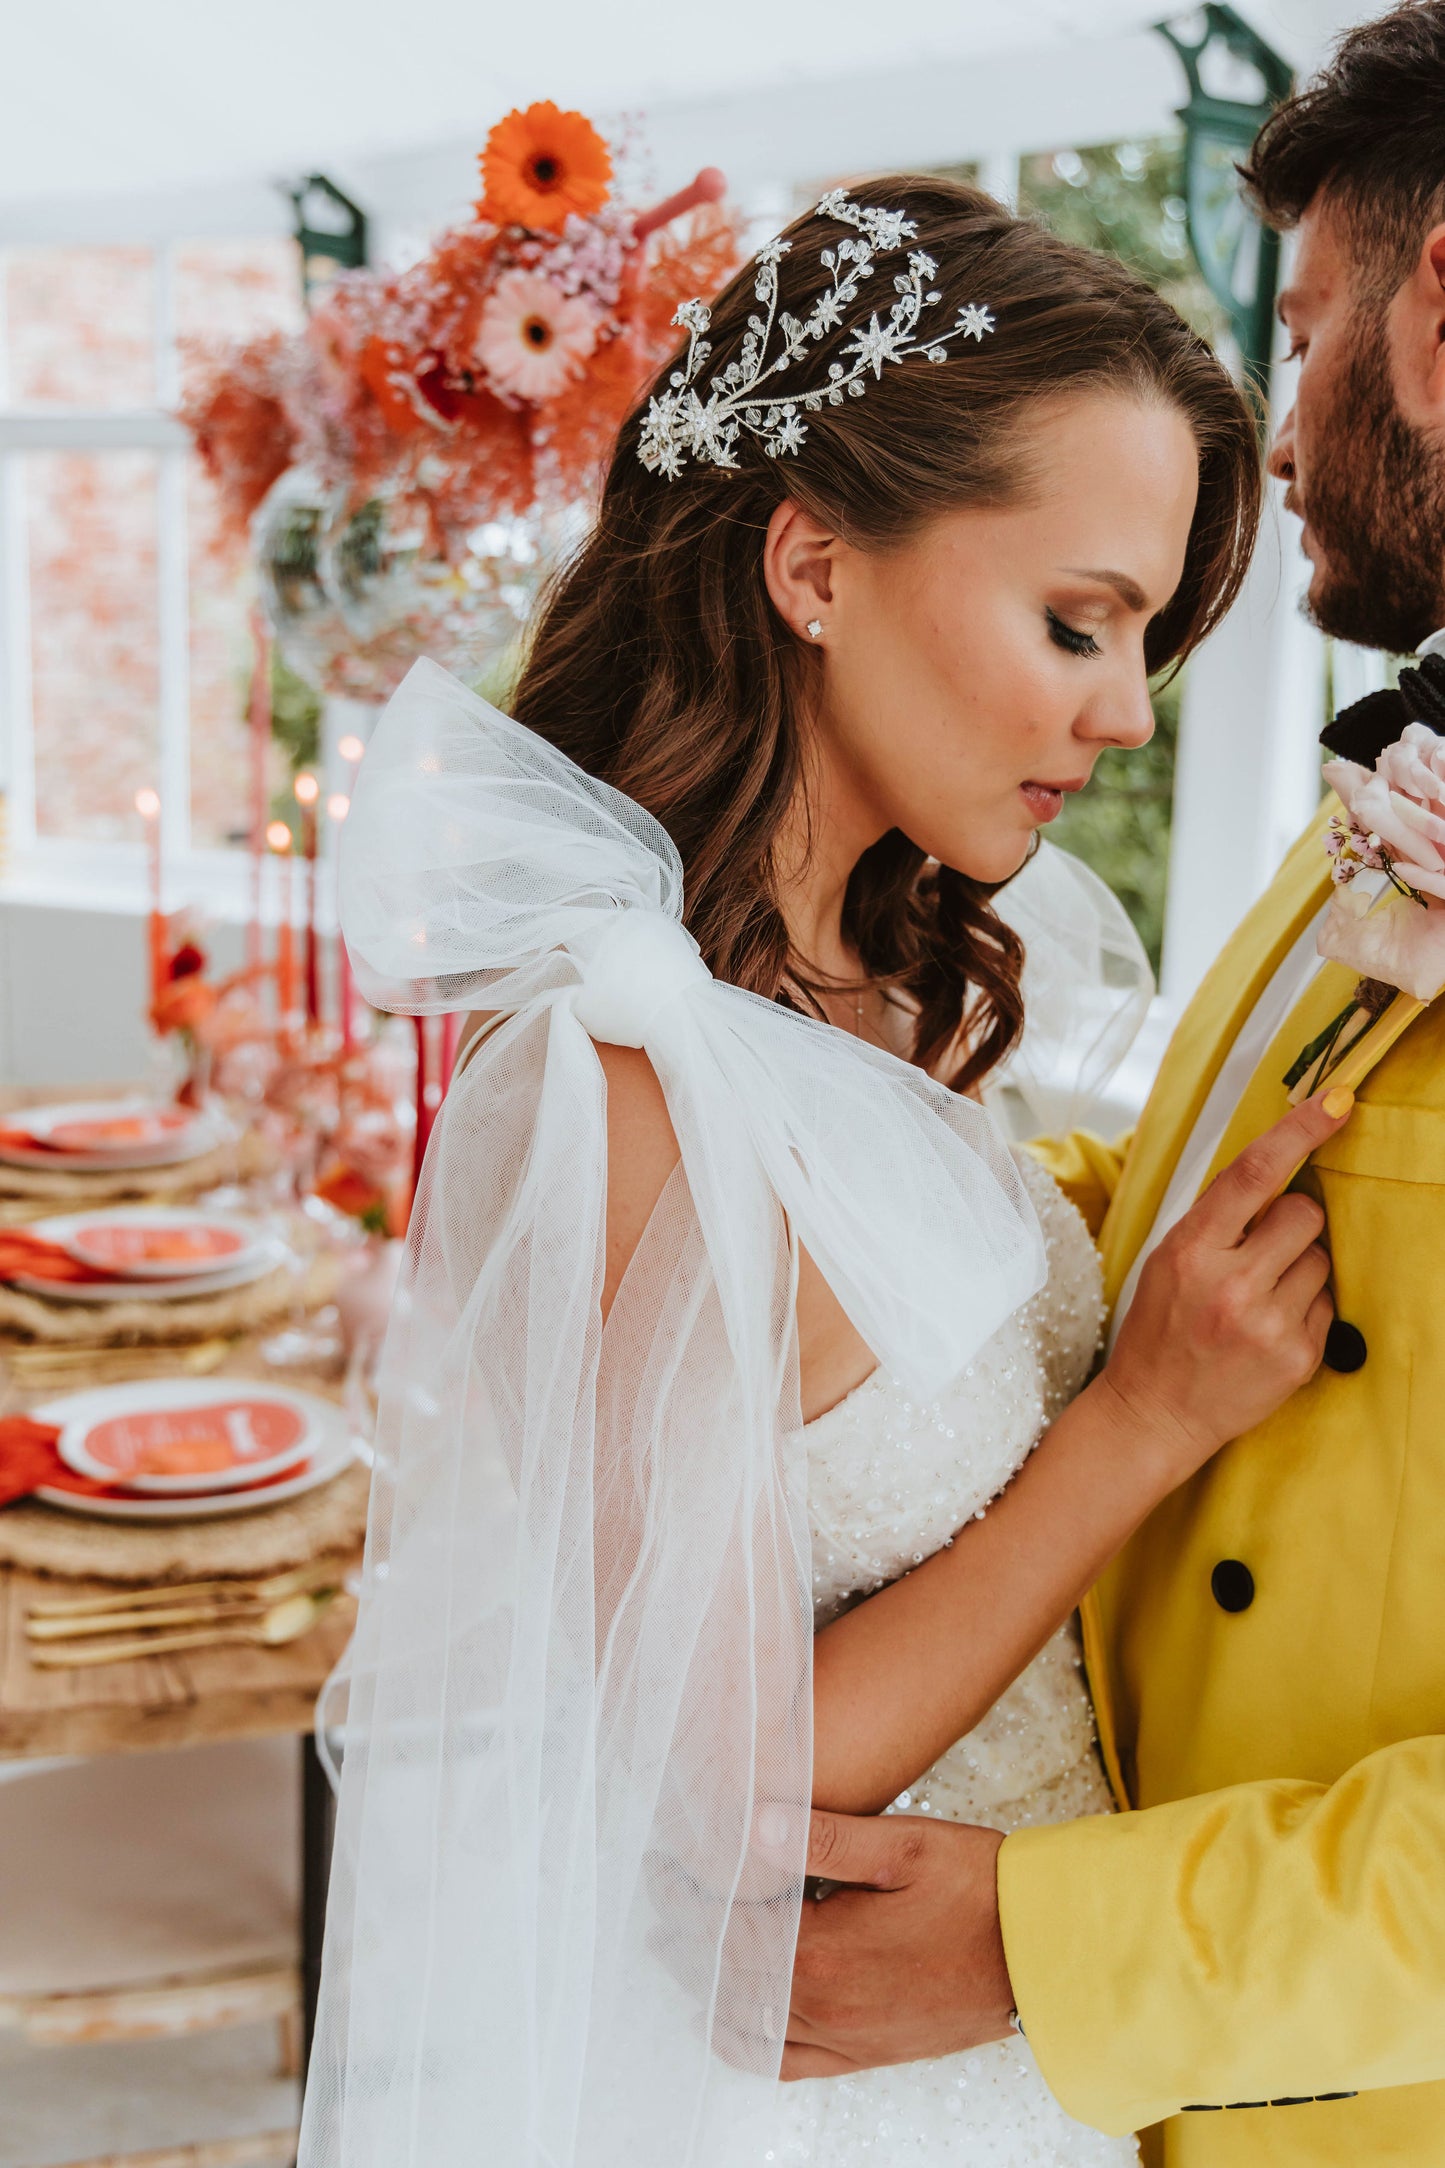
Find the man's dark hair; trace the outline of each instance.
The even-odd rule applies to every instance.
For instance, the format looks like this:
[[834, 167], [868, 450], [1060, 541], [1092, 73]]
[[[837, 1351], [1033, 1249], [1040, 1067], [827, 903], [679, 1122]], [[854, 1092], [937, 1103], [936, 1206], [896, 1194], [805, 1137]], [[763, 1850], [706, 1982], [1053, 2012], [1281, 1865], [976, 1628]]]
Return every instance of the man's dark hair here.
[[1428, 228], [1445, 218], [1445, 0], [1406, 0], [1405, 4], [1343, 36], [1329, 65], [1298, 94], [1282, 104], [1266, 122], [1241, 172], [1264, 219], [1278, 228], [1292, 227], [1321, 193], [1339, 213], [1364, 286], [1379, 298], [1394, 293], [1410, 274]]

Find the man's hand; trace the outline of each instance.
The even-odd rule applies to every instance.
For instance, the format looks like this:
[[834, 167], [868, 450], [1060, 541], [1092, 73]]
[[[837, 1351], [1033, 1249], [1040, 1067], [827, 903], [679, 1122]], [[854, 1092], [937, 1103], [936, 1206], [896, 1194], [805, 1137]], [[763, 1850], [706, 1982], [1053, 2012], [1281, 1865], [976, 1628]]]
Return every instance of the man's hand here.
[[859, 1818], [815, 1811], [810, 1822], [808, 1873], [844, 1885], [820, 1901], [804, 1900], [782, 2074], [785, 2079], [813, 2078], [954, 2053], [1007, 2035], [1014, 2005], [998, 1917], [996, 1862], [1002, 1838], [990, 1830], [909, 1816]]

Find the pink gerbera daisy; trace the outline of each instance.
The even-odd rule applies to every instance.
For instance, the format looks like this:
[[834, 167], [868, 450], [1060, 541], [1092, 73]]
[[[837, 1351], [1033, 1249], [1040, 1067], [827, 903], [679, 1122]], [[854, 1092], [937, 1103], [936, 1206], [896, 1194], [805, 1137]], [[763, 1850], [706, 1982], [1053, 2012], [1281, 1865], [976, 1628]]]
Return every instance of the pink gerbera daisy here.
[[481, 314], [476, 343], [476, 358], [496, 392], [535, 402], [552, 398], [583, 371], [581, 367], [596, 345], [599, 318], [587, 299], [564, 296], [550, 280], [538, 273], [518, 269], [505, 273], [497, 282]]

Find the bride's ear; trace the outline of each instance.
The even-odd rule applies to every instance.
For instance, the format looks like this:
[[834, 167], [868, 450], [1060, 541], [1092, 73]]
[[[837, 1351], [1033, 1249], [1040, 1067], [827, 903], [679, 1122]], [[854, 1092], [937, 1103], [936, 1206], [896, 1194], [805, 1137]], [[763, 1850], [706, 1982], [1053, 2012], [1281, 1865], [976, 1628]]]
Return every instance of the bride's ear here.
[[834, 566], [841, 541], [835, 530], [825, 527], [795, 501], [786, 498], [775, 510], [769, 522], [764, 547], [764, 574], [769, 596], [781, 616], [799, 638], [811, 644], [826, 639], [829, 609], [834, 600]]

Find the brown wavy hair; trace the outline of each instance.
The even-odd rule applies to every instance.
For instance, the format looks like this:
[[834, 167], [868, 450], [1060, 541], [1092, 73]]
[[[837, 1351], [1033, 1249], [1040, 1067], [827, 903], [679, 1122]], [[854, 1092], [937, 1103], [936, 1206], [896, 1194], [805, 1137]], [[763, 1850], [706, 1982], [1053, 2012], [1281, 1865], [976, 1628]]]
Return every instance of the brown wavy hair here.
[[[809, 959], [793, 954], [778, 897], [777, 846], [804, 776], [803, 743], [821, 662], [776, 613], [765, 586], [762, 545], [775, 507], [790, 498], [860, 549], [889, 550], [952, 509], [1016, 502], [1031, 486], [1029, 418], [1043, 403], [1105, 387], [1178, 407], [1190, 422], [1199, 450], [1199, 494], [1181, 586], [1147, 631], [1150, 670], [1181, 660], [1223, 615], [1241, 584], [1259, 516], [1260, 470], [1255, 421], [1218, 358], [1152, 289], [1113, 260], [1063, 242], [974, 189], [942, 178], [893, 176], [867, 182], [860, 199], [904, 211], [936, 267], [940, 325], [965, 304], [987, 303], [998, 327], [983, 343], [959, 342], [939, 366], [915, 357], [868, 380], [866, 395], [808, 414], [800, 452], [775, 458], [742, 431], [735, 471], [690, 462], [672, 482], [645, 470], [637, 454], [645, 397], [621, 429], [592, 532], [545, 597], [512, 712], [590, 772], [637, 799], [669, 830], [684, 863], [686, 921], [714, 974], [768, 997], [818, 1007]], [[993, 909], [994, 889], [927, 858], [907, 836], [893, 830], [862, 855], [846, 889], [842, 929], [869, 977], [917, 1003], [913, 1060], [931, 1069], [953, 1050], [950, 1085], [967, 1090], [1007, 1053], [1020, 1033], [1022, 945]], [[848, 230], [811, 212], [788, 227], [778, 306], [803, 319], [826, 279], [818, 257]], [[821, 384], [852, 330], [889, 305], [901, 255], [885, 255], [833, 334], [795, 366], [800, 393]], [[757, 303], [751, 266], [727, 286], [712, 310], [712, 368], [736, 356]]]
[[1301, 91], [1278, 106], [1266, 121], [1240, 171], [1263, 217], [1284, 230], [1297, 224], [1318, 197], [1327, 197], [1340, 214], [1366, 298], [1380, 306], [1392, 297], [1417, 262], [1425, 232], [1445, 215], [1445, 4], [1440, 0], [1409, 0], [1407, 4], [1357, 26], [1339, 39], [1329, 64]]

